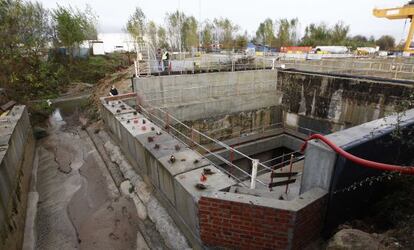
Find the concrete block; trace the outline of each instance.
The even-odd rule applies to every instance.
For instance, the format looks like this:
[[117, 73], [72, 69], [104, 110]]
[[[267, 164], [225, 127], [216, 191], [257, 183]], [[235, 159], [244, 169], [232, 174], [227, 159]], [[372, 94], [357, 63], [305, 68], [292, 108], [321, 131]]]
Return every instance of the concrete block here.
[[[146, 150], [145, 155], [145, 160], [147, 167], [147, 174], [150, 178], [155, 186], [159, 188], [158, 167], [159, 164], [157, 160], [165, 156], [169, 156], [173, 154], [177, 153], [175, 146], [178, 145], [182, 150], [186, 147], [174, 138], [169, 134], [165, 132], [161, 132], [163, 134], [154, 136], [154, 141], [145, 143], [144, 146]], [[155, 147], [156, 143], [158, 146], [158, 148]]]
[[[147, 134], [151, 132], [151, 128], [156, 126], [141, 115], [142, 114], [136, 113], [129, 113], [127, 114], [119, 115], [116, 119], [121, 123], [120, 127], [122, 132], [121, 133], [122, 138], [121, 140], [121, 144], [126, 152], [128, 152], [133, 159], [135, 159], [136, 149], [135, 137], [139, 135]], [[136, 162], [133, 162], [134, 167], [138, 167]]]
[[165, 156], [159, 159], [158, 169], [160, 189], [173, 205], [175, 205], [174, 184], [174, 177], [179, 174], [187, 172], [210, 164], [210, 162], [197, 153], [192, 150], [188, 149], [183, 149], [178, 152], [173, 153], [176, 160], [173, 164], [170, 160], [170, 155]]
[[336, 153], [326, 146], [321, 143], [322, 142], [309, 141], [305, 154], [305, 162], [300, 191], [301, 195], [302, 194], [316, 187], [322, 188], [324, 190], [329, 191], [330, 186], [333, 172], [335, 165], [337, 156]]
[[123, 101], [110, 101], [107, 103], [104, 101], [103, 103], [104, 107], [108, 109], [110, 113], [111, 113], [115, 115], [120, 115], [122, 114], [134, 112], [135, 110], [133, 109]]
[[148, 149], [153, 148], [154, 148], [156, 142], [149, 142], [147, 137], [156, 138], [156, 134], [155, 130], [150, 132], [145, 134], [137, 135], [135, 138], [135, 148], [136, 152], [135, 155], [135, 159], [138, 163], [141, 172], [149, 176], [149, 162], [147, 164], [147, 159], [149, 160], [149, 154]]
[[[207, 166], [190, 171], [176, 176], [174, 182], [174, 188], [176, 196], [176, 204], [175, 206], [179, 214], [194, 233], [195, 231], [199, 237], [198, 208], [198, 201], [200, 197], [212, 192], [225, 189], [237, 183], [231, 178], [230, 178], [215, 167], [211, 165], [207, 165]], [[207, 188], [203, 190], [196, 188], [196, 184], [200, 183], [200, 177], [204, 168], [208, 168], [216, 174], [207, 176], [207, 181], [203, 183]]]

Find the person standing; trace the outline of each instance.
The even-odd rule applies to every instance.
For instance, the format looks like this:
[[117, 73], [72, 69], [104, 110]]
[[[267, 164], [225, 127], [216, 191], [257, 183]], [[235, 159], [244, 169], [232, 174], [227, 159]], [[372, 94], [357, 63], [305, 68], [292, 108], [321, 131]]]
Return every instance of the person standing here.
[[163, 61], [164, 67], [164, 71], [169, 69], [169, 65], [170, 55], [168, 51], [166, 50], [163, 55]]

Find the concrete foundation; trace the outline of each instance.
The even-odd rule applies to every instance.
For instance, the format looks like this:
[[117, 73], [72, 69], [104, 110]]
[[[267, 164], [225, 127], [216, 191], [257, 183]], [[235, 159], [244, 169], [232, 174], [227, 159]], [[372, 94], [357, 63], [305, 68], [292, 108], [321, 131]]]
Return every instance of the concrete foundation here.
[[[325, 219], [325, 209], [332, 204], [332, 185], [342, 183], [345, 162], [324, 146], [311, 141], [305, 155], [305, 162], [299, 161], [292, 165], [292, 171], [299, 173], [286, 192], [285, 185], [289, 180], [286, 167], [273, 176], [267, 168], [256, 177], [263, 185], [249, 190], [250, 176], [241, 180], [222, 167], [224, 161], [215, 155], [231, 161], [244, 160], [241, 154], [232, 155], [222, 142], [249, 156], [256, 155], [281, 146], [297, 151], [306, 137], [312, 133], [333, 134], [329, 136], [337, 145], [347, 148], [349, 143], [361, 142], [367, 138], [367, 134], [357, 132], [364, 123], [387, 116], [394, 111], [397, 103], [408, 98], [414, 87], [407, 82], [401, 82], [286, 70], [259, 70], [257, 71], [233, 72], [141, 78], [133, 79], [138, 98], [129, 104], [143, 106], [153, 129], [138, 132], [141, 128], [129, 129], [126, 120], [145, 118], [127, 107], [117, 112], [125, 102], [106, 102], [102, 98], [104, 119], [110, 130], [117, 136], [124, 151], [129, 154], [138, 171], [145, 173], [147, 179], [159, 192], [177, 223], [196, 246], [249, 248], [300, 249], [320, 235]], [[201, 174], [207, 167], [215, 173], [207, 178], [207, 183], [200, 182]], [[193, 128], [220, 142], [195, 134], [188, 128]], [[270, 189], [271, 180], [283, 183]], [[347, 142], [339, 138], [347, 137], [346, 131], [352, 131]], [[195, 184], [205, 184], [206, 189], [198, 190]], [[210, 154], [204, 149], [200, 150], [200, 145], [209, 148]], [[250, 173], [250, 166], [243, 171]], [[175, 161], [170, 161], [173, 154]]]

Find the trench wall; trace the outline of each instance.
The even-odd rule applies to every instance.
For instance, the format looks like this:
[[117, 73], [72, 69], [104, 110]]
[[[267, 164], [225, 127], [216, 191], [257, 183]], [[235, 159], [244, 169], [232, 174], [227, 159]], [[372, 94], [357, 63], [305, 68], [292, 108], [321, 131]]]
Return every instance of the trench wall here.
[[268, 128], [278, 124], [305, 134], [317, 132], [327, 134], [345, 129], [384, 117], [394, 111], [397, 104], [412, 93], [413, 89], [412, 84], [404, 82], [391, 82], [384, 80], [372, 80], [348, 77], [333, 76], [321, 73], [309, 73], [285, 70], [259, 70], [257, 71], [231, 72], [139, 78], [134, 78], [134, 85], [143, 105], [150, 104], [154, 106], [162, 107], [178, 119], [205, 132], [212, 131], [212, 135], [220, 139], [228, 139], [232, 134], [234, 138], [245, 131], [249, 132], [262, 128]]
[[17, 105], [11, 110], [8, 115], [0, 118], [0, 207], [0, 249], [21, 249], [22, 245], [28, 192], [34, 153], [35, 144], [26, 106]]
[[[280, 232], [283, 244], [273, 237], [267, 244], [273, 249], [299, 249], [295, 244], [307, 244], [319, 235], [322, 219], [315, 219], [324, 214], [318, 211], [319, 207], [323, 208], [323, 202], [326, 192], [320, 189], [314, 189], [292, 201], [282, 201], [241, 194], [232, 194], [224, 191], [237, 182], [226, 175], [211, 162], [179, 141], [134, 110], [122, 101], [108, 101], [101, 99], [102, 103], [101, 112], [104, 122], [119, 143], [120, 147], [136, 170], [156, 190], [156, 194], [179, 227], [196, 249], [202, 248], [206, 245], [217, 247], [236, 247], [241, 246], [233, 241], [229, 241], [226, 234], [218, 226], [223, 224], [223, 220], [233, 218], [223, 213], [206, 224], [204, 219], [209, 216], [206, 211], [214, 213], [219, 209], [210, 209], [205, 200], [226, 204], [231, 201], [225, 198], [234, 196], [232, 201], [237, 205], [250, 207], [251, 211], [261, 211], [262, 217], [266, 211], [273, 218], [272, 227], [258, 228], [262, 225], [263, 219], [249, 216], [239, 217], [229, 222], [236, 228], [244, 223], [250, 225], [251, 235], [258, 229], [264, 235], [273, 234], [275, 229]], [[208, 177], [205, 183], [208, 189], [200, 190], [195, 186], [199, 181], [204, 168], [209, 168], [216, 173]], [[216, 226], [218, 231], [214, 238], [207, 237], [205, 233], [207, 229]], [[288, 222], [279, 223], [279, 213], [291, 216]], [[300, 232], [309, 236], [302, 238], [295, 232]], [[171, 163], [170, 156], [175, 156], [176, 161]], [[314, 203], [319, 205], [317, 210], [312, 208]], [[236, 238], [236, 231], [230, 231]], [[250, 246], [244, 243], [243, 247]], [[248, 232], [244, 231], [243, 235]]]
[[376, 81], [364, 79], [339, 77], [321, 74], [314, 74], [290, 71], [279, 71], [277, 81], [277, 89], [284, 94], [279, 104], [283, 107], [285, 125], [289, 127], [302, 129], [307, 128], [317, 132], [327, 134], [348, 128], [381, 118], [393, 112], [397, 104], [405, 99], [412, 93], [413, 89], [412, 85], [407, 83], [393, 83], [385, 81]]

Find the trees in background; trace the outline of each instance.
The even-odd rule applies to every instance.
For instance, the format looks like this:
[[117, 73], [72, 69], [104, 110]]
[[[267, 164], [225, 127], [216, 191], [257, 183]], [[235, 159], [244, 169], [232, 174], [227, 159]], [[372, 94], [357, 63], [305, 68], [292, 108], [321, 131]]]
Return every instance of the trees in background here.
[[[310, 46], [339, 45], [354, 48], [380, 45], [381, 49], [390, 49], [395, 47], [395, 41], [392, 43], [389, 36], [382, 37], [376, 41], [373, 37], [368, 38], [362, 35], [350, 36], [350, 26], [340, 21], [331, 26], [323, 22], [318, 24], [312, 23], [305, 27], [303, 36], [301, 36], [299, 31], [300, 23], [298, 18], [289, 19], [283, 18], [275, 20], [268, 18], [261, 22], [258, 27], [253, 38], [249, 40], [249, 34], [240, 32], [241, 28], [236, 24], [227, 18], [216, 18], [212, 21], [208, 20], [201, 22], [197, 20], [194, 16], [186, 16], [183, 12], [177, 11], [167, 13], [165, 19], [165, 25], [158, 25], [150, 20], [146, 26], [145, 15], [138, 6], [136, 10], [127, 23], [128, 31], [136, 38], [138, 33], [141, 39], [147, 34], [148, 40], [157, 48], [169, 48], [176, 51], [180, 50], [189, 51], [193, 48], [202, 47], [208, 51], [215, 45], [220, 45], [220, 48], [228, 50], [244, 48], [249, 41], [277, 48], [284, 46]], [[147, 27], [143, 30], [139, 27]]]
[[296, 45], [298, 41], [299, 37], [298, 36], [298, 30], [299, 20], [296, 18], [288, 20], [289, 19], [279, 19], [277, 22], [277, 35], [275, 44], [276, 46], [274, 47], [289, 46]]
[[395, 40], [392, 36], [386, 35], [382, 36], [376, 41], [376, 43], [380, 48], [382, 50], [389, 50], [395, 48], [396, 44], [395, 45]]
[[330, 29], [326, 23], [322, 23], [318, 24], [312, 24], [308, 25], [305, 29], [305, 33], [301, 41], [301, 45], [308, 46], [326, 45], [330, 45], [331, 41], [331, 38]]
[[6, 89], [8, 95], [20, 101], [41, 97], [49, 98], [57, 93], [59, 89], [71, 80], [70, 71], [70, 62], [62, 61], [57, 61], [57, 57], [47, 55], [54, 55], [50, 49], [62, 47], [66, 47], [70, 52], [84, 41], [97, 38], [97, 19], [89, 7], [82, 11], [69, 7], [57, 6], [55, 10], [50, 11], [43, 7], [40, 3], [20, 0], [2, 0], [0, 4], [0, 69], [0, 78], [1, 86]]
[[213, 21], [215, 32], [216, 37], [215, 38], [222, 47], [224, 49], [230, 49], [234, 48], [234, 39], [238, 30], [240, 29], [240, 27], [232, 22], [230, 19], [226, 18], [217, 18], [213, 20]]
[[275, 26], [273, 22], [269, 17], [262, 22], [260, 23], [256, 33], [255, 41], [258, 43], [265, 45], [271, 46], [275, 46], [276, 45]]
[[202, 29], [201, 30], [201, 43], [204, 48], [211, 48], [211, 46], [214, 42], [214, 32], [215, 32], [214, 28], [214, 24], [212, 23], [208, 20], [206, 20], [203, 25]]
[[96, 16], [92, 13], [91, 9], [87, 7], [84, 11], [70, 7], [59, 6], [55, 9], [54, 9], [52, 13], [53, 25], [53, 29], [55, 33], [54, 40], [55, 45], [60, 46], [66, 47], [69, 51], [69, 56], [72, 57], [73, 55], [72, 50], [73, 52], [74, 47], [78, 47], [83, 42], [87, 40], [97, 40], [97, 20]]
[[293, 19], [280, 19], [273, 22], [270, 18], [266, 18], [262, 23], [260, 23], [256, 33], [255, 41], [262, 44], [273, 47], [289, 46], [296, 45], [298, 41], [298, 28], [299, 22], [297, 18]]
[[157, 35], [158, 29], [158, 28], [155, 22], [153, 21], [149, 21], [146, 27], [146, 32], [148, 35], [148, 39], [152, 45], [156, 48], [158, 48], [158, 42], [159, 44], [158, 37], [158, 33]]
[[50, 13], [39, 3], [25, 2], [18, 0], [0, 1], [0, 80], [2, 87], [6, 88], [10, 95], [21, 98], [27, 98], [44, 89], [45, 85], [44, 81], [48, 74], [45, 70], [45, 64], [40, 55], [45, 49], [51, 37]]
[[242, 50], [246, 48], [249, 41], [249, 37], [247, 32], [246, 30], [244, 34], [238, 34], [235, 39], [235, 49], [240, 50]]
[[160, 26], [159, 26], [157, 30], [158, 47], [164, 49], [168, 49], [169, 47], [169, 45], [167, 39], [167, 33], [164, 27]]
[[182, 47], [186, 50], [189, 51], [193, 48], [198, 48], [199, 44], [198, 23], [194, 16], [188, 16], [184, 18], [184, 21], [182, 25], [181, 32]]
[[167, 13], [166, 16], [165, 20], [168, 39], [170, 45], [173, 50], [180, 50], [182, 47], [182, 36], [183, 38], [182, 29], [182, 24], [184, 23], [185, 17], [184, 13], [181, 12], [177, 10], [177, 11], [171, 13]]
[[146, 33], [146, 17], [144, 13], [140, 7], [136, 7], [134, 12], [129, 18], [126, 24], [126, 30], [129, 34], [133, 40], [133, 43], [135, 51], [139, 51], [138, 44], [143, 41], [143, 38]]

